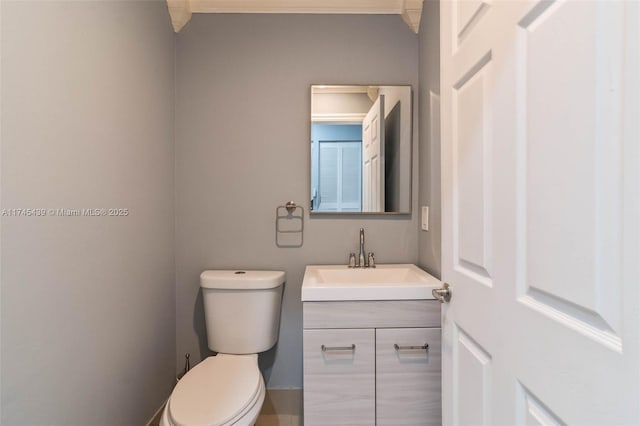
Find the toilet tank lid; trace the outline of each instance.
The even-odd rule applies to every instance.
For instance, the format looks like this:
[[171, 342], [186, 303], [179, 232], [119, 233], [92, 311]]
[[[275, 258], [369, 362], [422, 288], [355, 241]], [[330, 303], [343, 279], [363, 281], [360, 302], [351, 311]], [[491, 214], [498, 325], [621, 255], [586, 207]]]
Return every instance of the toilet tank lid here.
[[285, 272], [281, 271], [263, 271], [241, 270], [208, 270], [201, 273], [200, 278], [201, 287], [208, 289], [271, 289], [282, 285], [285, 281]]

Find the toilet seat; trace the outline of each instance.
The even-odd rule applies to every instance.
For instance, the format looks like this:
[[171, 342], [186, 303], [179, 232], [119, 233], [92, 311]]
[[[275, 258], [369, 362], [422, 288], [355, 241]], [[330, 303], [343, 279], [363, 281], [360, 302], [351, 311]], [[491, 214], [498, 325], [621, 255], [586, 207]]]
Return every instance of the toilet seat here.
[[[257, 354], [245, 355], [234, 355], [220, 354], [205, 359], [185, 375], [178, 383], [167, 404], [166, 413], [171, 424], [178, 426], [213, 426], [230, 425], [238, 422], [246, 415], [255, 410], [255, 405], [264, 398], [264, 383], [257, 362]], [[258, 413], [261, 407], [257, 407]]]

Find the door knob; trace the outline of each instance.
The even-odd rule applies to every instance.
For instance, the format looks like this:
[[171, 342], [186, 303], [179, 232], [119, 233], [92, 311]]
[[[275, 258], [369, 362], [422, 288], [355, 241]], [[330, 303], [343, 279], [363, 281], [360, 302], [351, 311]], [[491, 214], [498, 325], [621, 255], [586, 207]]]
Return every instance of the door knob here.
[[443, 287], [438, 289], [433, 289], [432, 291], [432, 295], [438, 300], [442, 303], [449, 302], [451, 299], [451, 290], [448, 288], [450, 287], [448, 283], [443, 283]]

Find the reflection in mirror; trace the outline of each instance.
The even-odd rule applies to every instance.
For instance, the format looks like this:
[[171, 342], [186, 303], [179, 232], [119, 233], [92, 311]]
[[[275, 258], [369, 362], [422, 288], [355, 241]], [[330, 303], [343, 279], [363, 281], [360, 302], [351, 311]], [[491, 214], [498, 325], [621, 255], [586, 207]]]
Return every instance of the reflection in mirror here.
[[374, 213], [411, 213], [411, 86], [379, 86], [313, 85], [311, 89], [311, 212], [351, 213], [355, 212]]

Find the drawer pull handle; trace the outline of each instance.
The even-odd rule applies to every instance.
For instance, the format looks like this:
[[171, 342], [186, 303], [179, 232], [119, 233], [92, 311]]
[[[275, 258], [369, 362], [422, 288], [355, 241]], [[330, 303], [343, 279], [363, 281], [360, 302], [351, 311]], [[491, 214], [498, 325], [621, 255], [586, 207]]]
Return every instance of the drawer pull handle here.
[[343, 346], [331, 347], [325, 346], [324, 343], [321, 347], [322, 352], [333, 351], [355, 351], [355, 344], [353, 344], [349, 346]]
[[399, 346], [398, 344], [394, 344], [394, 347], [396, 351], [405, 350], [424, 350], [428, 351], [429, 346], [426, 342], [424, 345], [420, 346]]

